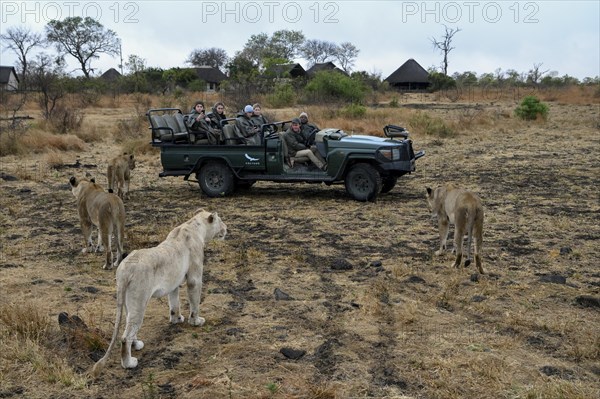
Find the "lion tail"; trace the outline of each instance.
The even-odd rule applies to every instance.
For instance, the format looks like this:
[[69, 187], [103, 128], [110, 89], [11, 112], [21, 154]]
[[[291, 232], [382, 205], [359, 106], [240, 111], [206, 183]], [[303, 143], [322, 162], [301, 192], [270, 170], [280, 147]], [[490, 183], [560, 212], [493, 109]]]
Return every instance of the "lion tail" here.
[[107, 169], [107, 173], [108, 187], [109, 192], [113, 192], [111, 190], [115, 189], [114, 188], [113, 184], [115, 179], [115, 172], [116, 174], [115, 168], [111, 165], [109, 164]]
[[475, 221], [477, 217], [477, 211], [467, 210], [467, 223], [466, 227], [468, 237], [467, 242], [467, 258], [465, 262], [465, 267], [470, 265], [472, 261], [471, 254], [472, 243], [474, 226], [475, 225]]
[[94, 364], [91, 374], [93, 378], [97, 378], [104, 367], [113, 348], [117, 340], [117, 336], [119, 331], [122, 315], [122, 311], [124, 303], [126, 289], [128, 285], [128, 281], [123, 283], [124, 284], [118, 285], [117, 298], [117, 308], [115, 325], [111, 341], [106, 351], [104, 356]]

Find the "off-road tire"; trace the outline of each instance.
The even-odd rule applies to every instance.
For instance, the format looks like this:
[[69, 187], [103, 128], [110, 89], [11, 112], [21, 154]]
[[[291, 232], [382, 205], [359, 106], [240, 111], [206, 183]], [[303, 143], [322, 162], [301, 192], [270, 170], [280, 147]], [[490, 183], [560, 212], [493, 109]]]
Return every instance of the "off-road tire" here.
[[398, 178], [397, 176], [388, 176], [382, 179], [382, 184], [381, 193], [384, 194], [390, 192], [395, 186], [397, 182]]
[[197, 174], [197, 179], [202, 190], [208, 197], [218, 197], [230, 195], [235, 190], [235, 180], [233, 174], [228, 166], [221, 162], [209, 162], [203, 166]]
[[345, 185], [347, 193], [354, 199], [360, 201], [375, 201], [382, 187], [382, 182], [380, 174], [372, 165], [364, 163], [359, 163], [352, 166], [346, 175], [345, 180]]

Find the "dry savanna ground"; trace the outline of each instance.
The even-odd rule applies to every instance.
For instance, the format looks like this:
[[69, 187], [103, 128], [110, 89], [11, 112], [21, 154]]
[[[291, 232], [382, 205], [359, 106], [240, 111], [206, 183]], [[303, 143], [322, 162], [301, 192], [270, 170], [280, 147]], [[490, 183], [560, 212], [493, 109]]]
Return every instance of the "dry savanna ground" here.
[[[518, 98], [446, 98], [434, 95], [390, 96], [378, 100], [393, 103], [368, 108], [366, 116], [352, 121], [329, 108], [307, 107], [317, 125], [376, 134], [386, 122], [404, 125], [411, 129], [415, 150], [425, 149], [414, 174], [402, 177], [395, 188], [372, 204], [351, 201], [341, 186], [259, 183], [228, 198], [206, 198], [197, 185], [178, 178], [160, 178], [160, 153], [148, 146], [147, 122], [135, 119], [151, 106], [165, 105], [165, 98], [109, 98], [85, 109], [82, 127], [71, 135], [51, 135], [44, 130], [34, 103], [21, 112], [35, 117], [13, 154], [0, 157], [0, 398], [470, 398], [600, 398], [600, 224], [600, 111], [597, 97], [574, 91], [543, 96], [550, 108], [548, 121], [523, 122], [512, 116]], [[115, 322], [115, 271], [102, 270], [102, 254], [81, 254], [82, 238], [74, 200], [68, 185], [69, 176], [92, 176], [105, 187], [107, 160], [123, 150], [134, 150], [139, 163], [132, 174], [131, 198], [126, 201], [126, 250], [155, 246], [199, 207], [218, 212], [230, 229], [227, 239], [207, 245], [201, 313], [207, 319], [205, 326], [169, 325], [167, 299], [151, 299], [139, 336], [147, 346], [136, 354], [140, 365], [134, 370], [121, 369], [117, 348], [101, 376], [94, 381], [85, 374], [105, 350]], [[434, 256], [438, 243], [436, 223], [429, 215], [424, 198], [425, 187], [453, 181], [480, 194], [486, 211], [483, 256], [485, 275], [477, 275], [474, 267], [451, 269], [452, 255]], [[295, 116], [303, 107], [268, 112], [273, 119]], [[441, 135], [427, 131], [430, 124], [443, 123], [449, 128]], [[181, 289], [182, 304], [187, 307], [186, 288]]]

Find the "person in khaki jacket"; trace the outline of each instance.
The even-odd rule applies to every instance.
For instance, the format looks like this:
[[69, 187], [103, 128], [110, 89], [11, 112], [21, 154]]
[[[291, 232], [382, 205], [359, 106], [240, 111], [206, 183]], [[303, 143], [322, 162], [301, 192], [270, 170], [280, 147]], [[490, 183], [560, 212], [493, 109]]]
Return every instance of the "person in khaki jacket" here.
[[300, 120], [297, 118], [292, 119], [290, 128], [285, 132], [284, 137], [287, 146], [289, 159], [304, 157], [308, 158], [309, 160], [321, 170], [326, 170], [326, 163], [315, 154], [317, 148], [313, 149], [307, 147], [304, 143], [305, 140], [301, 131]]

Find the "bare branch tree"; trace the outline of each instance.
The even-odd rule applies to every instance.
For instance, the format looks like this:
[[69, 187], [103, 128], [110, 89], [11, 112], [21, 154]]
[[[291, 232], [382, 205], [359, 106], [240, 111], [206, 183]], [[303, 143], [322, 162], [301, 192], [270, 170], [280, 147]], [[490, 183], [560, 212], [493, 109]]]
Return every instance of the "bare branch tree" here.
[[434, 48], [440, 51], [443, 55], [443, 59], [442, 66], [444, 75], [448, 76], [447, 75], [448, 67], [448, 55], [450, 51], [454, 49], [451, 45], [454, 35], [460, 31], [460, 28], [453, 29], [448, 27], [444, 24], [445, 33], [441, 40], [437, 40], [436, 38], [430, 38], [431, 42]]
[[339, 45], [335, 55], [336, 60], [339, 62], [340, 66], [346, 73], [350, 72], [358, 55], [360, 51], [356, 46], [349, 42], [344, 42]]
[[543, 76], [544, 75], [549, 72], [549, 69], [542, 71], [540, 69], [543, 64], [544, 63], [534, 63], [534, 65], [532, 69], [528, 72], [526, 80], [528, 83], [532, 83], [533, 85], [537, 85], [540, 81]]
[[308, 61], [310, 67], [311, 66], [317, 63], [322, 63], [327, 61], [335, 57], [338, 47], [335, 43], [316, 39], [311, 39], [305, 41], [299, 52], [302, 57], [303, 58]]
[[28, 70], [28, 61], [27, 57], [29, 52], [36, 47], [41, 46], [44, 42], [44, 38], [40, 33], [32, 32], [31, 29], [23, 26], [17, 27], [10, 27], [7, 29], [5, 34], [0, 34], [0, 39], [6, 42], [6, 49], [12, 50], [17, 55], [20, 66], [21, 82], [24, 88], [27, 86]]

